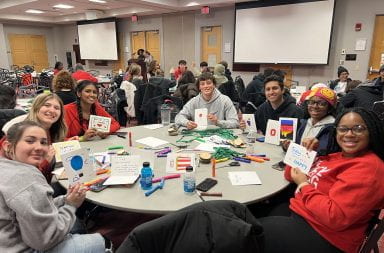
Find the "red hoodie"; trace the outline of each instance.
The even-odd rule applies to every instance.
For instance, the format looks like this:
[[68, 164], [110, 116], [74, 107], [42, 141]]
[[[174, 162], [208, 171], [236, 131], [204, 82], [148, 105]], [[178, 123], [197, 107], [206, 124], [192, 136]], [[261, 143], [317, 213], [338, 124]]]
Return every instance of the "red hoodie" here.
[[[368, 224], [371, 219], [374, 215], [374, 210], [378, 210], [384, 208], [384, 163], [377, 155], [372, 152], [368, 152], [363, 155], [356, 157], [345, 157], [340, 153], [335, 153], [327, 156], [319, 157], [313, 166], [309, 174], [309, 179], [310, 185], [303, 186], [300, 192], [296, 193], [294, 198], [290, 199], [290, 207], [293, 211], [301, 216], [323, 237], [336, 247], [346, 252], [357, 252], [360, 245], [362, 244]], [[286, 179], [292, 181], [290, 174], [291, 168], [287, 166], [285, 173]]]

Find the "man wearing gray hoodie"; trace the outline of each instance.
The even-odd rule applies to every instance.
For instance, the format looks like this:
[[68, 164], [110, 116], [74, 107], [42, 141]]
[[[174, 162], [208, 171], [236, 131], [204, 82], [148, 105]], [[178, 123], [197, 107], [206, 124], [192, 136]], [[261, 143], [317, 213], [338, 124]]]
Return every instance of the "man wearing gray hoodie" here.
[[209, 73], [203, 73], [198, 79], [196, 83], [200, 92], [197, 96], [188, 101], [188, 103], [184, 105], [183, 109], [176, 115], [175, 122], [177, 125], [186, 127], [189, 129], [193, 129], [197, 127], [194, 117], [195, 111], [197, 109], [204, 108], [208, 108], [208, 124], [218, 126], [222, 128], [238, 128], [239, 123], [236, 110], [230, 98], [220, 93], [220, 91], [216, 89], [216, 79]]

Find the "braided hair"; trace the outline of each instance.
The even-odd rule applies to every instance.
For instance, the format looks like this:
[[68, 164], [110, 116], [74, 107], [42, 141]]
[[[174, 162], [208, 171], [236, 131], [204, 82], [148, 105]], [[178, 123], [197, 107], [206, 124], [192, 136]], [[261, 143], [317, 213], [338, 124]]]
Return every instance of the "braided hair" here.
[[[365, 109], [361, 107], [356, 107], [352, 108], [349, 108], [342, 111], [338, 116], [335, 121], [335, 126], [337, 126], [344, 115], [352, 112], [360, 115], [363, 120], [367, 126], [369, 134], [369, 148], [379, 157], [384, 161], [384, 150], [382, 146], [384, 142], [384, 127], [382, 122], [374, 112]], [[333, 129], [334, 133], [334, 141], [336, 145], [336, 129]]]
[[[85, 132], [83, 128], [83, 116], [81, 104], [81, 99], [79, 95], [78, 94], [82, 92], [84, 88], [88, 86], [89, 85], [94, 85], [97, 91], [99, 89], [95, 83], [88, 80], [83, 80], [79, 82], [76, 88], [77, 97], [76, 102], [79, 120], [80, 127], [80, 131], [78, 134], [78, 136], [80, 136], [84, 135]], [[96, 115], [96, 108], [95, 104], [92, 104], [91, 106], [90, 115]]]

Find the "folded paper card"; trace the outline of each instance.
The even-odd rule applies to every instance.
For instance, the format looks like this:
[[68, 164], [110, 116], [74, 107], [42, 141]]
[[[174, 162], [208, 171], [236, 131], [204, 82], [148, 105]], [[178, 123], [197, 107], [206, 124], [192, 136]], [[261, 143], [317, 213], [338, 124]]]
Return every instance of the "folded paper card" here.
[[246, 126], [246, 127], [244, 131], [248, 133], [249, 132], [257, 132], [256, 124], [255, 119], [255, 115], [253, 114], [244, 114], [242, 115], [244, 122], [245, 120]]
[[208, 119], [207, 117], [208, 113], [208, 109], [206, 108], [203, 108], [199, 109], [195, 109], [195, 116], [194, 120], [197, 125], [197, 130], [203, 130], [207, 128], [208, 123]]
[[228, 175], [230, 180], [233, 186], [234, 185], [238, 186], [245, 185], [254, 185], [254, 184], [258, 185], [262, 184], [261, 181], [256, 172], [252, 171], [237, 171], [235, 172], [228, 172]]
[[80, 149], [81, 148], [80, 144], [78, 140], [73, 140], [69, 141], [53, 143], [52, 145], [55, 150], [55, 156], [56, 162], [61, 162], [62, 160], [61, 156], [64, 154], [74, 150]]
[[296, 140], [297, 124], [297, 118], [285, 118], [281, 117], [280, 119], [279, 117], [280, 129], [280, 140], [289, 140], [294, 141]]
[[279, 145], [280, 135], [280, 125], [279, 121], [273, 120], [268, 120], [265, 136], [265, 142], [268, 143], [272, 144]]
[[313, 151], [309, 151], [304, 147], [295, 143], [291, 142], [287, 151], [286, 155], [284, 159], [284, 163], [294, 168], [299, 168], [303, 173], [308, 174], [316, 157], [317, 152]]
[[196, 158], [195, 154], [191, 153], [171, 153], [167, 155], [166, 169], [166, 173], [184, 173], [187, 166], [192, 166], [195, 171]]
[[110, 132], [111, 118], [99, 116], [94, 115], [90, 115], [89, 126], [87, 127], [92, 128], [93, 128], [101, 132]]
[[89, 157], [89, 152], [85, 147], [80, 149], [76, 150], [66, 153], [62, 155], [62, 160], [65, 171], [68, 177], [69, 185], [79, 182], [83, 183], [90, 181], [96, 177], [96, 173], [93, 167], [93, 163]]
[[111, 158], [111, 174], [109, 178], [104, 182], [104, 185], [108, 185], [129, 184], [133, 184], [138, 178], [140, 174], [140, 170], [141, 166], [140, 162], [141, 160], [140, 156], [136, 155], [129, 155], [131, 156], [123, 155], [112, 155]]

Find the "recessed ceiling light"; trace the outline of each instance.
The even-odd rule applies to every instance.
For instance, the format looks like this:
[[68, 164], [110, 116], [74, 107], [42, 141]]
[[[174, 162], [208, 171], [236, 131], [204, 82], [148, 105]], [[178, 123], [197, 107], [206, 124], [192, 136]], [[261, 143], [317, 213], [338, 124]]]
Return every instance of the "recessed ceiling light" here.
[[186, 5], [186, 6], [191, 7], [189, 6], [194, 6], [201, 5], [199, 3], [195, 2], [191, 2]]
[[58, 4], [53, 6], [54, 8], [69, 9], [74, 8], [74, 6], [63, 4]]
[[33, 9], [29, 9], [25, 11], [26, 13], [39, 14], [44, 13], [44, 11]]
[[101, 3], [106, 3], [106, 1], [104, 0], [89, 0], [90, 2]]

